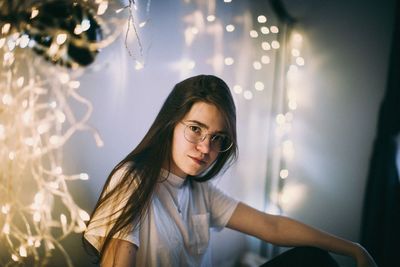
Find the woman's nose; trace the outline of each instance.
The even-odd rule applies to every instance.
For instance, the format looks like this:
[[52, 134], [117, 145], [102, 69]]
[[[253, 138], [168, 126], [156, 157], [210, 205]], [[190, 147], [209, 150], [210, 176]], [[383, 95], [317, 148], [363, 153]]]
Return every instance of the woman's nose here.
[[211, 149], [211, 135], [210, 137], [209, 135], [205, 137], [205, 139], [197, 144], [197, 149], [203, 153], [206, 154], [204, 153], [209, 153]]

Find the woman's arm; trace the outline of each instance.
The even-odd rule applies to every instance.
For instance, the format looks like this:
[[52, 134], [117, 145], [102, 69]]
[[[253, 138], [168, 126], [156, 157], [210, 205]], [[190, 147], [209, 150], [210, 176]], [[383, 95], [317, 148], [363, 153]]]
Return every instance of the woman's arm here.
[[281, 246], [314, 246], [332, 252], [353, 257], [357, 262], [357, 266], [376, 266], [375, 262], [365, 249], [360, 245], [332, 235], [286, 217], [267, 214], [259, 211], [243, 203], [239, 203], [228, 223], [227, 227], [259, 238], [265, 241]]
[[127, 241], [118, 239], [112, 239], [102, 258], [101, 263], [101, 267], [135, 267], [137, 247], [133, 244]]

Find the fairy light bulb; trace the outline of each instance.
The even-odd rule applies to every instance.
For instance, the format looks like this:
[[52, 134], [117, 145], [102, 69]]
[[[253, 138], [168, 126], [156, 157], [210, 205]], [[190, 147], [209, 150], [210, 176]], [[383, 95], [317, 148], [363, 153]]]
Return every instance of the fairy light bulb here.
[[241, 94], [243, 92], [243, 88], [239, 85], [235, 85], [233, 88], [234, 92], [237, 94]]
[[271, 45], [267, 42], [263, 42], [261, 43], [262, 49], [266, 51], [271, 50]]
[[11, 257], [13, 261], [18, 262], [19, 260], [18, 256], [17, 256], [14, 254], [12, 254]]
[[290, 172], [286, 169], [282, 169], [281, 171], [280, 169], [280, 173], [279, 175], [281, 179], [286, 179], [288, 177], [289, 173]]
[[296, 64], [300, 66], [304, 66], [305, 62], [304, 58], [299, 56], [299, 57], [296, 58]]
[[286, 120], [284, 115], [282, 114], [278, 114], [276, 117], [276, 121], [278, 125], [281, 125], [285, 123], [285, 119]]
[[108, 1], [103, 1], [99, 4], [98, 8], [97, 13], [97, 15], [103, 15], [106, 11], [108, 7]]
[[136, 70], [140, 70], [144, 68], [144, 67], [143, 63], [142, 63], [138, 61], [136, 61], [135, 64], [135, 68]]
[[84, 180], [88, 180], [89, 179], [89, 175], [86, 173], [82, 173], [79, 175], [79, 179]]
[[257, 91], [263, 91], [265, 87], [264, 83], [260, 81], [257, 81], [254, 86]]
[[292, 56], [297, 57], [300, 55], [300, 51], [298, 49], [294, 48], [291, 50], [291, 52]]
[[253, 67], [255, 70], [259, 70], [262, 69], [262, 64], [258, 61], [254, 61], [253, 63]]
[[254, 30], [251, 30], [249, 33], [251, 38], [257, 38], [258, 36], [258, 32]]
[[206, 19], [207, 19], [208, 22], [214, 22], [216, 18], [214, 15], [208, 15]]
[[19, 251], [20, 256], [23, 257], [27, 257], [27, 251], [25, 247], [24, 246], [20, 246]]
[[1, 30], [2, 34], [6, 35], [6, 33], [7, 35], [11, 27], [11, 24], [9, 23], [5, 23], [2, 28]]
[[251, 91], [247, 90], [245, 90], [243, 94], [243, 97], [247, 100], [251, 100], [253, 97], [253, 93]]
[[41, 216], [40, 212], [36, 211], [35, 213], [34, 211], [33, 217], [33, 221], [36, 222], [40, 222], [41, 220]]
[[269, 28], [265, 26], [262, 26], [260, 29], [261, 33], [265, 35], [270, 33]]
[[60, 45], [64, 44], [67, 39], [67, 34], [65, 33], [61, 33], [57, 35], [56, 39], [56, 43], [59, 45]]
[[5, 44], [6, 43], [6, 39], [4, 38], [0, 38], [0, 48], [2, 48]]
[[90, 21], [87, 19], [83, 19], [81, 23], [82, 31], [86, 31], [90, 28], [91, 24], [90, 26]]
[[264, 64], [269, 64], [271, 61], [269, 56], [265, 55], [264, 54], [261, 58], [261, 62]]
[[89, 221], [90, 219], [90, 215], [84, 210], [80, 209], [79, 212], [79, 217], [84, 221]]
[[257, 17], [257, 21], [260, 23], [266, 23], [267, 21], [267, 20], [266, 16], [262, 15], [260, 15]]
[[277, 41], [275, 40], [271, 42], [271, 47], [274, 49], [279, 49], [280, 47], [280, 43]]
[[231, 24], [230, 24], [226, 26], [226, 31], [229, 32], [233, 32], [235, 30], [235, 26]]
[[20, 48], [24, 48], [28, 46], [30, 39], [28, 35], [24, 34], [20, 37], [19, 42], [19, 44]]
[[271, 33], [279, 33], [279, 30], [277, 26], [271, 26], [270, 29]]
[[83, 30], [82, 25], [78, 24], [77, 24], [74, 29], [74, 34], [79, 35], [83, 32]]
[[18, 87], [22, 87], [24, 83], [24, 79], [25, 80], [23, 76], [22, 76], [18, 78], [16, 82], [16, 83]]
[[31, 13], [30, 19], [32, 19], [36, 17], [37, 17], [38, 13], [39, 15], [39, 10], [35, 7], [33, 7]]
[[224, 61], [225, 65], [229, 66], [233, 64], [234, 64], [234, 59], [232, 57], [228, 57], [224, 59]]

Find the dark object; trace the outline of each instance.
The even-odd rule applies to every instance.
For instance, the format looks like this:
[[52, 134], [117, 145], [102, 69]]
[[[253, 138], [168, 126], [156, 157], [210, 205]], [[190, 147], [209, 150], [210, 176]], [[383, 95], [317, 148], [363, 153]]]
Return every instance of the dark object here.
[[362, 245], [369, 251], [376, 261], [379, 266], [400, 266], [400, 262], [398, 253], [400, 234], [400, 187], [399, 174], [396, 165], [396, 154], [399, 149], [396, 140], [400, 133], [400, 52], [400, 2], [397, 1], [396, 13], [392, 44], [386, 93], [381, 105], [378, 120], [377, 134], [374, 142], [373, 151], [370, 163], [366, 192], [364, 203], [361, 239]]
[[279, 255], [261, 266], [262, 267], [340, 267], [337, 263], [327, 251], [318, 248], [312, 247], [298, 247], [289, 250]]

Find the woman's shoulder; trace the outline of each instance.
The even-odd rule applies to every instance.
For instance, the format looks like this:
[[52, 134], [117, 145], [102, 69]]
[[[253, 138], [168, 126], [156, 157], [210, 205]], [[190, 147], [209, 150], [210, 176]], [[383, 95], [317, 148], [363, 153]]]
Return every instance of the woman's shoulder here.
[[115, 167], [111, 176], [110, 181], [108, 186], [110, 189], [114, 188], [119, 184], [123, 183], [124, 184], [129, 184], [129, 181], [134, 181], [137, 174], [136, 170], [134, 168], [134, 164], [131, 162], [127, 162], [125, 163]]

